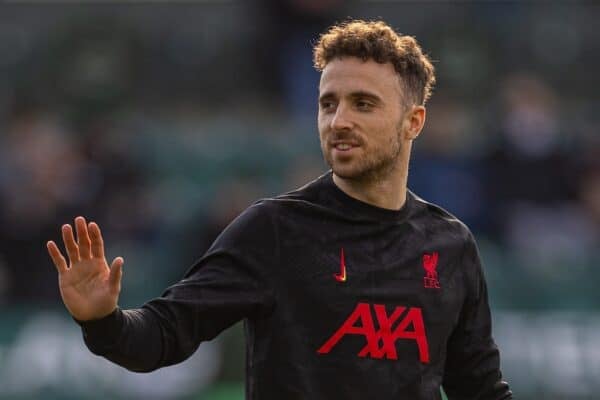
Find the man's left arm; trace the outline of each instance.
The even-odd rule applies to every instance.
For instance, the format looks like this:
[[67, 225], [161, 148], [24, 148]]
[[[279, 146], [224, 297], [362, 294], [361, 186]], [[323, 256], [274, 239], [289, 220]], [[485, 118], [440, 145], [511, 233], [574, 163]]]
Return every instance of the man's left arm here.
[[458, 322], [447, 344], [447, 355], [443, 385], [444, 390], [450, 400], [499, 400], [512, 399], [512, 394], [507, 383], [503, 381], [500, 369], [500, 357], [498, 348], [492, 337], [492, 324], [486, 283], [478, 250], [473, 237], [470, 233], [462, 259], [467, 282], [467, 295]]

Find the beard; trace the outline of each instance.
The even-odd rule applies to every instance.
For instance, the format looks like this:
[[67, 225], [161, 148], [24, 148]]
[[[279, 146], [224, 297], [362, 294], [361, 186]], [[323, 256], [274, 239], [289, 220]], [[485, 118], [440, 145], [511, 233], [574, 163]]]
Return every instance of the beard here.
[[387, 144], [376, 148], [372, 147], [366, 147], [364, 141], [360, 141], [361, 145], [360, 147], [362, 154], [354, 156], [349, 161], [334, 160], [333, 153], [332, 147], [326, 141], [321, 143], [321, 147], [325, 161], [336, 175], [341, 178], [359, 183], [363, 183], [381, 181], [391, 173], [397, 165], [402, 151], [402, 146], [400, 138], [400, 129], [397, 129], [397, 135], [391, 138]]

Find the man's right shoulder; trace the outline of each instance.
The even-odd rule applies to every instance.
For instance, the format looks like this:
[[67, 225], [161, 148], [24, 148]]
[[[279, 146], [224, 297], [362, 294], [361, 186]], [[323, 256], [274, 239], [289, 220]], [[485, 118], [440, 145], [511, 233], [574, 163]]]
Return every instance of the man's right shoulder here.
[[320, 195], [323, 176], [322, 176], [300, 187], [273, 197], [264, 198], [257, 200], [248, 207], [231, 222], [230, 227], [233, 225], [243, 228], [258, 225], [262, 226], [269, 225], [273, 226], [278, 217], [299, 211], [313, 209], [314, 205], [320, 202]]
[[307, 183], [302, 186], [269, 199], [264, 199], [271, 202], [271, 207], [286, 207], [298, 205], [298, 203], [318, 203], [321, 197], [326, 178], [329, 173], [326, 173]]
[[279, 239], [281, 217], [296, 216], [314, 212], [314, 204], [318, 201], [320, 181], [321, 177], [301, 187], [274, 197], [260, 199], [255, 201], [229, 223], [219, 235], [209, 250], [213, 250], [232, 247], [247, 248], [251, 247], [258, 248], [264, 248], [276, 245]]

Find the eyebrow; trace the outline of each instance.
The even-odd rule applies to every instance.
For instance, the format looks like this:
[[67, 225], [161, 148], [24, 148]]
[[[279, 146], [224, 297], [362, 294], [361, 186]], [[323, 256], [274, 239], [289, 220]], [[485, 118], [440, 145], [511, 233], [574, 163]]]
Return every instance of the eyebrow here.
[[[383, 102], [380, 96], [376, 95], [375, 93], [363, 90], [360, 90], [352, 92], [347, 95], [352, 98], [367, 98], [377, 103]], [[319, 98], [320, 102], [324, 100], [335, 98], [337, 97], [334, 92], [324, 92]]]

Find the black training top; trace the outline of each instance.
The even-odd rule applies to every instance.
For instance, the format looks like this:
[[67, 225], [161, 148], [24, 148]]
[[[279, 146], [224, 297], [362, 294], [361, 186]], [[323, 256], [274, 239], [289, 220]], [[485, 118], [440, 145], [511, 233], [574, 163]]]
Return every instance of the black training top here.
[[467, 227], [446, 211], [419, 198], [409, 191], [405, 205], [398, 211], [378, 208], [348, 196], [334, 184], [329, 172], [300, 189], [277, 197], [256, 202], [231, 223], [181, 281], [167, 289], [163, 295], [134, 310], [118, 310], [104, 319], [82, 323], [85, 342], [91, 351], [134, 371], [148, 371], [182, 361], [191, 355], [202, 341], [210, 340], [237, 321], [244, 319], [247, 343], [246, 398], [250, 400], [302, 400], [363, 399], [428, 400], [441, 399], [440, 385], [451, 399], [492, 400], [513, 398], [507, 384], [501, 380], [498, 349], [491, 336], [491, 322], [486, 286], [475, 242]]

